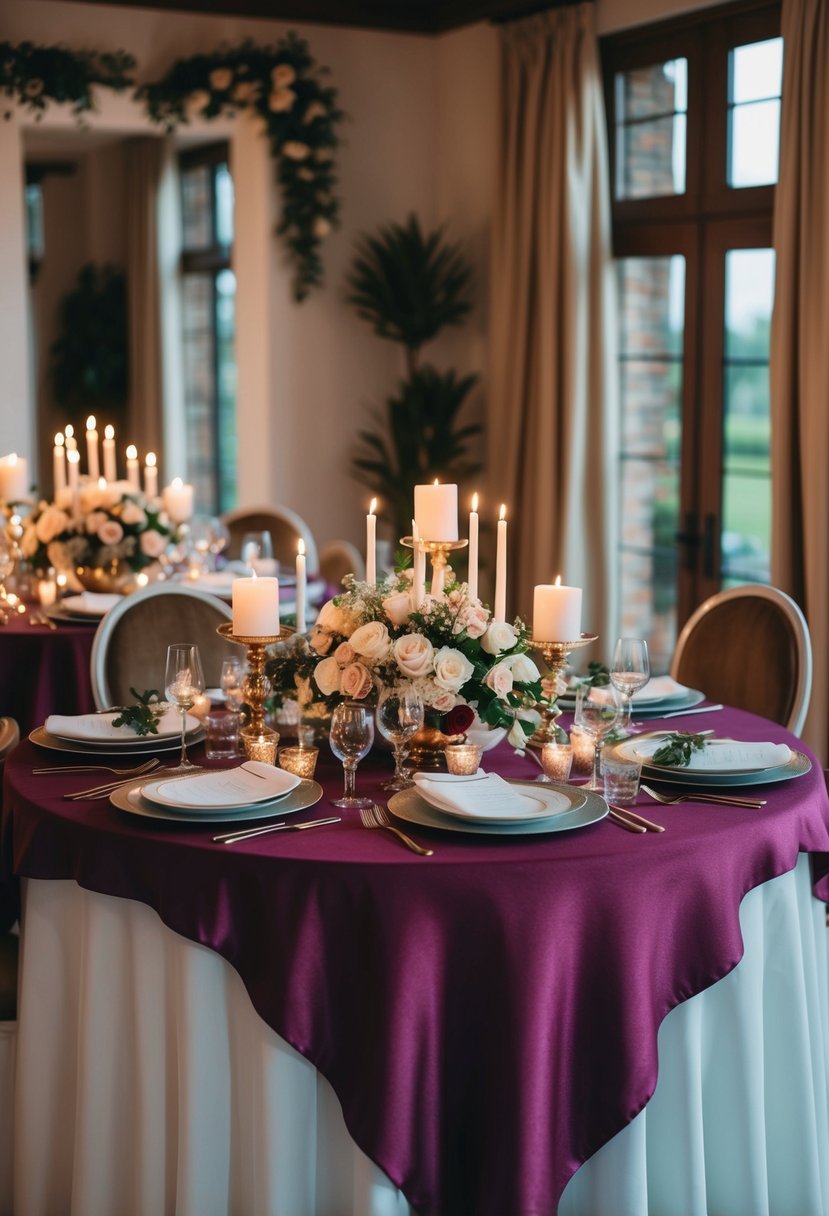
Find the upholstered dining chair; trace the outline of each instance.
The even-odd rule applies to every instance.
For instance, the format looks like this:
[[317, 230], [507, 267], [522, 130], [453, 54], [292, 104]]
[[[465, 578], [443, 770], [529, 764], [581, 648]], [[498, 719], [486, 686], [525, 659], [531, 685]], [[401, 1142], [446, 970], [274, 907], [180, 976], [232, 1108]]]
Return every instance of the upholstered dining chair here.
[[353, 574], [358, 581], [365, 579], [365, 561], [363, 556], [354, 544], [345, 540], [334, 540], [323, 545], [319, 554], [319, 573], [326, 583], [339, 589], [346, 574]]
[[226, 512], [221, 518], [228, 530], [230, 537], [226, 555], [230, 559], [236, 559], [240, 557], [242, 539], [245, 533], [255, 531], [269, 531], [272, 539], [274, 556], [284, 568], [292, 569], [297, 555], [297, 540], [304, 539], [306, 554], [306, 567], [309, 575], [318, 573], [319, 561], [316, 543], [309, 526], [298, 514], [289, 508], [279, 505], [242, 507]]
[[703, 690], [709, 698], [760, 714], [800, 734], [807, 714], [812, 684], [812, 649], [808, 625], [800, 608], [787, 594], [773, 587], [753, 584], [731, 588], [716, 594], [699, 606], [684, 625], [675, 647], [670, 675], [687, 686]]
[[217, 626], [232, 619], [230, 606], [205, 591], [161, 582], [126, 596], [103, 617], [94, 637], [90, 663], [93, 697], [98, 708], [127, 704], [134, 700], [129, 689], [143, 690], [154, 688], [163, 696], [167, 647], [174, 642], [189, 642], [199, 646], [207, 687], [219, 686], [222, 662], [225, 658], [238, 657], [243, 653], [238, 646], [217, 636]]

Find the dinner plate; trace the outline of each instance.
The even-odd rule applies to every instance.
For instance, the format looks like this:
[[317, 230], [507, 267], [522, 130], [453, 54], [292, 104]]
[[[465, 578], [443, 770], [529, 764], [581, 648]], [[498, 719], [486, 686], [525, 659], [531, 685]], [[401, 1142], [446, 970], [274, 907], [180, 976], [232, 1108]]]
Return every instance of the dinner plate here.
[[[696, 787], [730, 787], [770, 784], [803, 776], [811, 770], [812, 765], [808, 756], [798, 751], [792, 750], [791, 758], [786, 764], [771, 768], [751, 771], [713, 772], [643, 764], [643, 778], [653, 782]], [[609, 753], [611, 757], [623, 743], [632, 741], [628, 740], [611, 746]]]
[[[109, 756], [150, 754], [180, 749], [181, 743], [180, 736], [153, 737], [139, 738], [135, 743], [111, 742], [86, 742], [65, 739], [52, 735], [42, 726], [32, 730], [27, 738], [36, 746], [49, 750], [73, 753], [77, 755], [105, 755]], [[200, 742], [205, 736], [204, 728], [200, 727], [186, 735], [187, 746]]]
[[302, 779], [300, 785], [284, 797], [273, 803], [245, 807], [229, 812], [207, 814], [200, 811], [177, 811], [172, 808], [157, 807], [145, 800], [141, 794], [142, 783], [134, 786], [121, 786], [110, 795], [110, 803], [118, 809], [141, 817], [175, 822], [180, 825], [186, 823], [208, 823], [212, 825], [223, 822], [235, 823], [258, 819], [287, 816], [315, 805], [323, 796], [322, 786], [316, 781]]
[[[684, 693], [640, 705], [633, 703], [632, 712], [633, 717], [644, 719], [656, 719], [667, 713], [678, 713], [701, 704], [705, 699], [705, 693], [695, 689], [687, 689]], [[575, 697], [568, 694], [563, 694], [557, 698], [560, 708], [566, 712], [575, 712]]]
[[[75, 733], [65, 730], [49, 730], [44, 722], [43, 728], [52, 736], [73, 743], [77, 742], [87, 746], [107, 748], [114, 747], [120, 750], [144, 745], [152, 739], [159, 743], [174, 740], [180, 744], [181, 738], [181, 727], [180, 718], [166, 710], [157, 725], [164, 728], [153, 735], [141, 735], [124, 732], [124, 734], [103, 734], [99, 736]], [[114, 721], [119, 715], [119, 711], [109, 710], [77, 717], [90, 717], [104, 725], [104, 719]], [[186, 739], [202, 727], [199, 720], [194, 714], [186, 714]], [[61, 715], [50, 715], [47, 721], [52, 720]], [[167, 724], [163, 725], [166, 717]]]
[[[442, 800], [443, 796], [435, 788], [428, 789], [415, 778], [415, 785], [421, 798], [436, 810], [449, 817], [476, 824], [485, 823], [500, 826], [509, 826], [513, 824], [537, 822], [548, 819], [555, 815], [566, 813], [573, 809], [573, 796], [565, 786], [561, 790], [553, 789], [549, 783], [540, 784], [533, 782], [530, 790], [520, 796], [527, 801], [515, 814], [499, 814], [495, 808], [489, 813], [444, 805]], [[435, 782], [451, 797], [452, 781]], [[506, 793], [499, 784], [496, 793], [499, 800], [506, 797]], [[483, 774], [478, 780], [486, 781], [490, 774]]]
[[123, 597], [119, 595], [100, 595], [93, 599], [88, 593], [66, 596], [61, 602], [61, 607], [66, 611], [86, 619], [99, 620], [113, 607], [121, 601]]
[[[168, 775], [143, 784], [142, 797], [153, 805], [184, 812], [201, 811], [211, 815], [244, 807], [276, 802], [284, 798], [298, 786], [300, 779], [284, 770], [263, 764], [250, 770], [250, 762], [246, 761], [232, 769], [220, 769], [205, 773], [175, 777]], [[238, 788], [244, 788], [238, 783], [261, 786], [262, 792], [255, 796], [240, 797], [231, 793], [234, 780]], [[212, 788], [213, 798], [208, 802], [194, 797], [201, 782]], [[221, 799], [220, 793], [227, 795]], [[185, 793], [176, 793], [177, 789]]]
[[44, 609], [44, 613], [48, 618], [57, 623], [72, 624], [82, 624], [96, 628], [100, 622], [100, 617], [82, 613], [74, 613], [64, 608], [62, 604], [56, 604]]
[[[441, 812], [423, 799], [413, 786], [393, 794], [388, 802], [389, 810], [398, 818], [420, 826], [455, 832], [501, 836], [547, 834], [575, 829], [599, 821], [608, 814], [608, 807], [603, 798], [590, 792], [565, 785], [551, 784], [546, 789], [567, 795], [571, 803], [571, 810], [548, 816], [534, 821], [504, 824], [485, 823], [462, 820]], [[543, 788], [534, 781], [515, 781], [514, 784], [526, 786], [536, 796]]]

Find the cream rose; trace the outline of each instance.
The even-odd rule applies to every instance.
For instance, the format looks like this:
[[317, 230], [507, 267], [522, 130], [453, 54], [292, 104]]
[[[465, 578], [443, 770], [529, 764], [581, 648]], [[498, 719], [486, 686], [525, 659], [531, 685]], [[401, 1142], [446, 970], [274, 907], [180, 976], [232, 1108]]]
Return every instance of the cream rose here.
[[506, 622], [499, 622], [493, 621], [482, 636], [481, 645], [486, 652], [492, 655], [497, 655], [510, 649], [515, 643], [517, 635], [515, 628]]
[[294, 68], [287, 64], [277, 64], [271, 72], [271, 79], [275, 88], [286, 87], [292, 84], [296, 78], [296, 73]]
[[341, 634], [347, 637], [354, 631], [354, 624], [349, 613], [346, 612], [332, 600], [324, 604], [317, 618], [317, 625], [331, 632]]
[[357, 656], [355, 650], [349, 642], [342, 642], [336, 649], [333, 654], [333, 658], [341, 668], [345, 667], [354, 662]]
[[330, 650], [333, 640], [332, 635], [323, 629], [315, 627], [312, 632], [309, 638], [309, 645], [314, 652], [320, 655], [325, 655]]
[[305, 144], [298, 141], [286, 141], [283, 145], [281, 150], [283, 154], [290, 159], [298, 161], [306, 159], [310, 151], [309, 147]]
[[48, 544], [69, 527], [71, 522], [69, 516], [60, 509], [51, 506], [46, 508], [36, 523], [35, 528], [38, 541], [42, 544]]
[[123, 508], [120, 513], [123, 524], [129, 526], [145, 527], [147, 523], [147, 516], [145, 511], [137, 504], [131, 501], [127, 500], [124, 504]]
[[340, 692], [341, 682], [341, 673], [339, 665], [333, 657], [328, 657], [321, 660], [317, 665], [314, 671], [314, 679], [321, 692], [326, 696]]
[[527, 655], [522, 653], [512, 657], [504, 661], [509, 663], [512, 671], [514, 680], [523, 683], [529, 683], [540, 679], [540, 673], [535, 663]]
[[359, 627], [351, 634], [350, 643], [355, 652], [370, 663], [382, 662], [388, 655], [391, 647], [391, 640], [386, 626], [381, 621], [371, 621]]
[[116, 521], [107, 519], [99, 527], [97, 535], [102, 544], [111, 546], [117, 544], [123, 539], [124, 533], [122, 526]]
[[453, 709], [460, 700], [454, 692], [446, 690], [442, 690], [439, 694], [432, 697], [431, 704], [432, 708], [441, 713], [446, 713]]
[[430, 674], [433, 668], [433, 661], [434, 649], [431, 642], [420, 633], [404, 634], [393, 643], [393, 655], [400, 671], [403, 675], [415, 678]]
[[383, 600], [382, 605], [384, 612], [394, 626], [403, 626], [407, 621], [411, 612], [411, 598], [409, 592], [397, 592]]
[[489, 626], [489, 614], [486, 608], [479, 602], [475, 601], [468, 604], [460, 611], [453, 627], [453, 632], [459, 633], [465, 630], [469, 637], [476, 638], [483, 636]]
[[434, 655], [434, 676], [436, 684], [442, 688], [456, 693], [470, 678], [475, 670], [471, 661], [459, 650], [452, 647], [444, 646]]
[[273, 112], [287, 112], [292, 108], [296, 99], [296, 95], [293, 90], [286, 88], [278, 88], [269, 95], [268, 102], [269, 110]]
[[303, 117], [303, 123], [308, 124], [319, 118], [327, 116], [327, 110], [324, 104], [317, 100], [313, 100], [307, 107]]
[[367, 696], [373, 685], [371, 671], [360, 662], [355, 662], [346, 667], [342, 672], [341, 689], [342, 694], [351, 699], [362, 700]]
[[520, 752], [525, 752], [528, 737], [522, 727], [520, 722], [516, 719], [509, 731], [507, 738], [510, 745]]
[[93, 535], [97, 534], [102, 524], [106, 522], [108, 517], [104, 512], [95, 510], [89, 513], [84, 521], [84, 525], [88, 534]]
[[513, 688], [513, 675], [512, 671], [507, 663], [502, 662], [497, 664], [488, 672], [483, 682], [501, 699], [505, 699], [507, 695]]
[[312, 229], [313, 235], [319, 239], [323, 239], [329, 235], [331, 231], [331, 224], [325, 217], [319, 216], [313, 222]]
[[139, 541], [139, 545], [142, 553], [146, 556], [154, 559], [160, 557], [167, 545], [167, 539], [154, 529], [150, 529], [141, 534]]
[[209, 76], [209, 81], [211, 88], [217, 91], [224, 91], [228, 89], [233, 81], [233, 73], [231, 69], [227, 67], [218, 67], [211, 72]]

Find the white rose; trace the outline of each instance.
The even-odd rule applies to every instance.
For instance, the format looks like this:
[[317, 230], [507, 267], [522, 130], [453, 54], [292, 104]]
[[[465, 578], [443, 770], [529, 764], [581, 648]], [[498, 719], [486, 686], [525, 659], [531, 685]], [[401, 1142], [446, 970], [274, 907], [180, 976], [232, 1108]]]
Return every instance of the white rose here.
[[303, 123], [308, 124], [318, 118], [324, 117], [328, 114], [325, 105], [316, 99], [309, 104], [303, 116]]
[[124, 533], [122, 527], [116, 520], [107, 520], [99, 526], [97, 535], [102, 544], [107, 545], [117, 545], [123, 538]]
[[296, 73], [294, 68], [287, 64], [277, 64], [271, 72], [271, 79], [275, 88], [282, 87], [286, 87], [292, 84], [296, 78]]
[[459, 703], [460, 698], [452, 691], [445, 690], [433, 696], [431, 700], [431, 707], [441, 713], [447, 713]]
[[95, 510], [90, 512], [87, 516], [85, 522], [86, 531], [91, 535], [96, 535], [102, 524], [106, 522], [108, 517], [104, 512]]
[[331, 632], [349, 636], [355, 630], [349, 614], [336, 604], [333, 600], [329, 600], [320, 610], [317, 620], [317, 625]]
[[495, 665], [487, 674], [484, 680], [485, 685], [491, 689], [499, 699], [505, 699], [507, 695], [513, 688], [513, 674], [508, 663], [503, 662]]
[[137, 526], [141, 527], [146, 526], [147, 518], [145, 511], [137, 504], [128, 500], [124, 505], [121, 513], [121, 519], [124, 524], [130, 526]]
[[478, 601], [472, 601], [462, 608], [457, 617], [452, 632], [459, 633], [465, 630], [470, 638], [479, 638], [486, 632], [489, 622], [489, 614], [486, 608]]
[[540, 673], [535, 663], [527, 655], [522, 653], [505, 660], [511, 667], [514, 680], [523, 683], [529, 683], [540, 679]]
[[309, 645], [314, 652], [320, 655], [326, 655], [331, 646], [333, 641], [332, 635], [322, 629], [315, 627], [312, 632], [309, 639]]
[[381, 621], [371, 621], [359, 627], [351, 634], [350, 643], [356, 653], [371, 663], [377, 663], [383, 661], [388, 655], [391, 645], [391, 640], [386, 626]]
[[55, 507], [47, 507], [35, 524], [35, 528], [38, 541], [43, 544], [48, 544], [69, 527], [71, 522], [69, 516], [64, 512]]
[[345, 667], [354, 662], [356, 658], [356, 652], [349, 642], [342, 642], [335, 650], [332, 656], [341, 668]]
[[231, 69], [227, 67], [218, 67], [211, 72], [209, 76], [209, 82], [212, 89], [219, 91], [224, 91], [228, 89], [233, 81], [233, 73]]
[[411, 612], [411, 600], [409, 592], [397, 592], [384, 599], [382, 603], [383, 610], [393, 625], [398, 626], [404, 625], [407, 621]]
[[434, 649], [431, 642], [421, 634], [414, 633], [404, 635], [396, 640], [393, 646], [393, 654], [399, 669], [403, 675], [415, 678], [429, 674], [432, 670]]
[[329, 235], [331, 231], [331, 224], [325, 217], [319, 216], [313, 222], [312, 229], [313, 235], [319, 239], [323, 239]]
[[435, 654], [434, 661], [435, 682], [439, 687], [456, 693], [470, 678], [475, 670], [471, 661], [460, 651], [452, 647], [444, 646]]
[[481, 640], [481, 646], [488, 654], [497, 655], [508, 650], [514, 645], [517, 635], [515, 627], [505, 622], [493, 622], [488, 627]]
[[273, 112], [285, 112], [291, 109], [296, 99], [296, 94], [293, 90], [286, 88], [278, 88], [269, 95], [268, 102], [269, 110]]
[[286, 141], [283, 145], [281, 150], [283, 155], [293, 160], [300, 161], [306, 159], [310, 151], [309, 147], [305, 144], [298, 141]]
[[164, 551], [167, 545], [167, 539], [154, 529], [150, 529], [141, 534], [139, 541], [141, 551], [144, 555], [154, 559], [160, 556]]
[[361, 663], [356, 662], [351, 664], [343, 670], [342, 675], [341, 690], [343, 695], [351, 699], [362, 700], [367, 696], [373, 685], [371, 671]]
[[524, 752], [527, 745], [527, 736], [517, 718], [509, 730], [507, 738], [510, 745], [520, 752]]
[[210, 104], [210, 94], [205, 90], [195, 90], [189, 96], [187, 104], [188, 111], [193, 115], [199, 115]]
[[321, 660], [317, 665], [314, 671], [314, 679], [321, 692], [326, 696], [339, 692], [341, 679], [340, 667], [332, 656]]

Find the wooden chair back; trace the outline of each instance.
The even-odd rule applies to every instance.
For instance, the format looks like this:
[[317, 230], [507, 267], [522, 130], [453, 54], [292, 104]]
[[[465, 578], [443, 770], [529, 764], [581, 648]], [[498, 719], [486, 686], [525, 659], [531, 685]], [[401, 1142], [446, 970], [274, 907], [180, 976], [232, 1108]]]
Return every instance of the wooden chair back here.
[[266, 531], [270, 533], [273, 546], [273, 554], [283, 568], [293, 571], [297, 552], [297, 543], [300, 538], [304, 540], [306, 552], [306, 568], [309, 575], [319, 572], [319, 558], [315, 540], [308, 524], [295, 512], [284, 506], [254, 506], [235, 509], [222, 515], [222, 521], [228, 529], [230, 537], [226, 555], [231, 560], [239, 559], [242, 539], [245, 533], [253, 531]]

